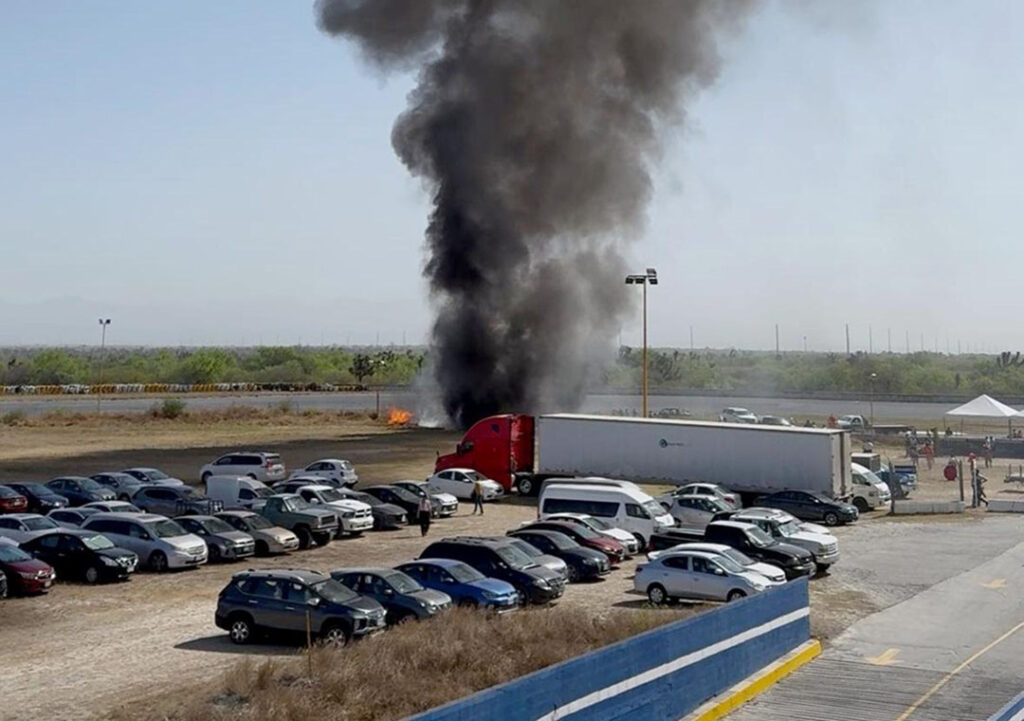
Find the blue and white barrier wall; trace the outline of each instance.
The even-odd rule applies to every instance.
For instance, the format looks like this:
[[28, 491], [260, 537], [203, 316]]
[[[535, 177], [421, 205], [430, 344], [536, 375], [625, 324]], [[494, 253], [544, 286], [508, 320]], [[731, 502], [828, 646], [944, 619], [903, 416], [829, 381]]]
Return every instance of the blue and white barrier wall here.
[[416, 721], [479, 721], [486, 718], [507, 721], [675, 721], [709, 700], [810, 639], [807, 579], [800, 579], [775, 589], [645, 633], [412, 717]]

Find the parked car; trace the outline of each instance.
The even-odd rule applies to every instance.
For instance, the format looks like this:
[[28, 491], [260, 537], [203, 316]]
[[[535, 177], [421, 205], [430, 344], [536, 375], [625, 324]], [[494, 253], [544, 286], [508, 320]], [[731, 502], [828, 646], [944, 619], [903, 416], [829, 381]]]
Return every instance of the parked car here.
[[22, 544], [22, 548], [40, 560], [52, 566], [62, 578], [76, 578], [91, 584], [127, 580], [137, 567], [138, 557], [134, 552], [118, 547], [109, 539], [102, 535], [90, 531], [61, 529], [38, 536]]
[[540, 520], [523, 527], [522, 530], [544, 530], [560, 532], [568, 536], [582, 546], [601, 552], [614, 564], [621, 562], [625, 557], [625, 549], [618, 541], [593, 531], [586, 527], [569, 522], [546, 520]]
[[[634, 535], [623, 529], [615, 526], [600, 518], [578, 513], [555, 513], [544, 516], [546, 520], [570, 522], [585, 526], [595, 532], [613, 539], [622, 544], [626, 551], [627, 556], [631, 557], [640, 551], [639, 543]], [[534, 521], [528, 521], [521, 525], [528, 525]]]
[[223, 520], [210, 515], [190, 515], [177, 517], [175, 521], [186, 531], [199, 537], [206, 543], [209, 562], [237, 561], [255, 554], [255, 539], [247, 533], [237, 530]]
[[93, 501], [116, 500], [116, 494], [110, 489], [105, 487], [88, 477], [72, 476], [66, 476], [50, 480], [45, 485], [57, 494], [68, 499], [69, 506], [80, 506]]
[[348, 460], [338, 459], [321, 459], [308, 465], [303, 469], [292, 473], [292, 477], [305, 476], [315, 476], [330, 481], [329, 485], [352, 488], [357, 484], [359, 479], [354, 467]]
[[355, 592], [378, 602], [385, 608], [387, 622], [392, 625], [409, 620], [427, 618], [451, 607], [452, 599], [448, 594], [438, 591], [424, 588], [419, 582], [400, 571], [387, 568], [355, 568], [331, 570], [330, 576]]
[[458, 511], [459, 501], [454, 495], [444, 492], [433, 492], [426, 481], [403, 480], [394, 482], [390, 485], [406, 490], [421, 499], [429, 495], [432, 507], [432, 516], [437, 517], [450, 517]]
[[35, 558], [21, 548], [14, 542], [0, 537], [0, 571], [6, 578], [6, 590], [8, 594], [28, 595], [46, 593], [51, 588], [56, 577], [54, 569], [48, 564]]
[[857, 414], [848, 414], [842, 416], [838, 419], [836, 424], [838, 428], [854, 431], [857, 430], [862, 430], [868, 427], [869, 425], [868, 421], [862, 416]]
[[680, 527], [702, 529], [719, 514], [732, 511], [733, 506], [718, 498], [711, 496], [676, 496], [670, 504], [663, 501], [662, 505], [669, 511]]
[[685, 598], [705, 600], [732, 601], [762, 592], [776, 583], [759, 574], [746, 570], [725, 556], [695, 551], [673, 551], [639, 566], [634, 581], [635, 590], [645, 593], [652, 604], [662, 604], [674, 598]]
[[404, 508], [391, 503], [387, 503], [374, 496], [364, 492], [345, 489], [337, 489], [347, 497], [361, 502], [370, 506], [374, 530], [395, 530], [404, 526], [407, 518], [407, 513]]
[[510, 583], [494, 578], [488, 578], [472, 567], [462, 561], [447, 559], [423, 559], [396, 566], [396, 570], [403, 572], [427, 588], [443, 592], [450, 596], [456, 605], [489, 608], [501, 613], [517, 609], [519, 602], [518, 593]]
[[207, 547], [203, 539], [186, 531], [176, 522], [163, 516], [151, 514], [96, 513], [83, 522], [83, 529], [104, 535], [117, 545], [135, 552], [139, 558], [151, 571], [162, 572], [170, 569], [194, 567], [204, 564], [208, 561]]
[[711, 483], [698, 482], [690, 483], [674, 488], [670, 492], [657, 496], [656, 500], [663, 505], [668, 502], [669, 506], [675, 498], [686, 496], [706, 496], [719, 499], [736, 509], [741, 508], [741, 500], [738, 494], [733, 493], [719, 485]]
[[382, 501], [402, 508], [405, 512], [408, 523], [414, 523], [418, 513], [420, 498], [412, 492], [391, 485], [375, 485], [360, 489], [364, 492], [377, 498]]
[[31, 482], [8, 482], [6, 487], [25, 497], [27, 501], [27, 512], [36, 513], [45, 515], [51, 510], [68, 506], [68, 499], [59, 495], [43, 484]]
[[225, 509], [255, 509], [261, 507], [274, 491], [261, 481], [255, 480], [247, 476], [216, 475], [207, 477], [205, 484], [206, 496], [221, 503]]
[[5, 486], [0, 486], [0, 513], [18, 513], [27, 512], [28, 506], [28, 501], [26, 497]]
[[8, 585], [6, 574], [3, 570], [0, 570], [0, 600], [7, 598], [8, 594], [9, 594]]
[[726, 407], [720, 414], [719, 421], [727, 423], [750, 423], [755, 424], [759, 421], [757, 415], [745, 408], [739, 407]]
[[373, 528], [374, 524], [371, 507], [366, 503], [349, 497], [337, 488], [329, 485], [316, 484], [299, 486], [291, 490], [313, 506], [322, 506], [335, 512], [339, 519], [339, 525], [337, 536], [347, 533], [353, 536], [357, 536]]
[[762, 415], [758, 422], [762, 425], [768, 425], [786, 427], [790, 427], [793, 425], [791, 421], [783, 417], [774, 415]]
[[569, 581], [574, 582], [597, 579], [610, 573], [611, 567], [607, 557], [601, 552], [583, 547], [567, 535], [560, 532], [527, 528], [508, 532], [511, 537], [522, 539], [543, 553], [557, 557], [564, 561], [568, 567]]
[[83, 507], [58, 509], [48, 513], [47, 517], [57, 522], [60, 527], [73, 529], [80, 527], [88, 517], [96, 513], [101, 513], [99, 509], [82, 506]]
[[143, 481], [136, 477], [126, 472], [102, 472], [90, 476], [93, 480], [115, 492], [118, 500], [128, 501], [137, 490], [144, 485], [150, 485], [148, 481]]
[[189, 486], [143, 486], [131, 497], [131, 502], [136, 506], [146, 512], [171, 517], [183, 515], [210, 515], [224, 509], [222, 503], [208, 498]]
[[362, 597], [326, 575], [313, 571], [286, 569], [267, 569], [238, 572], [219, 594], [214, 623], [220, 628], [228, 631], [232, 642], [239, 644], [251, 643], [262, 632], [284, 632], [296, 635], [305, 634], [308, 622], [311, 633], [324, 642], [341, 647], [350, 640], [382, 630], [385, 625], [385, 609], [374, 600]]
[[142, 483], [171, 486], [178, 486], [185, 485], [184, 481], [178, 478], [170, 476], [159, 469], [148, 467], [136, 467], [126, 469], [122, 472], [134, 477]]
[[803, 523], [787, 512], [779, 509], [754, 507], [745, 509], [732, 515], [731, 520], [755, 525], [776, 540], [803, 548], [811, 553], [819, 570], [824, 571], [839, 560], [838, 539], [824, 528], [811, 523]]
[[298, 537], [301, 550], [308, 548], [313, 543], [324, 546], [337, 534], [339, 523], [336, 513], [325, 508], [314, 506], [296, 494], [276, 494], [268, 498], [259, 512], [273, 524], [290, 530]]
[[253, 537], [255, 554], [259, 556], [266, 556], [271, 554], [291, 552], [299, 549], [299, 539], [292, 531], [273, 524], [263, 516], [252, 511], [238, 510], [228, 510], [215, 514], [217, 518], [221, 519], [237, 530], [248, 534]]
[[142, 509], [129, 502], [117, 500], [113, 501], [105, 501], [89, 502], [80, 508], [93, 508], [103, 512], [122, 513], [143, 513]]
[[208, 478], [215, 475], [237, 475], [246, 476], [269, 484], [279, 480], [283, 480], [286, 476], [286, 469], [278, 453], [239, 451], [223, 455], [216, 460], [203, 466], [200, 470], [200, 477], [203, 483], [207, 482]]
[[61, 527], [52, 519], [38, 514], [26, 513], [0, 515], [0, 537], [5, 537], [19, 544], [37, 536]]
[[661, 551], [652, 551], [647, 554], [648, 560], [654, 560], [661, 556], [678, 551], [697, 551], [726, 556], [738, 565], [746, 570], [758, 573], [772, 581], [781, 583], [787, 580], [784, 571], [774, 564], [758, 561], [748, 556], [742, 552], [725, 544], [705, 543], [685, 543]]
[[421, 554], [420, 559], [444, 558], [463, 561], [484, 575], [508, 582], [517, 589], [522, 603], [546, 604], [555, 601], [564, 594], [565, 581], [555, 573], [532, 562], [530, 558], [512, 546], [508, 539], [447, 538], [430, 544]]
[[465, 468], [452, 468], [437, 472], [425, 480], [433, 493], [448, 493], [462, 500], [470, 500], [477, 481], [481, 484], [483, 495], [483, 501], [496, 500], [504, 495], [504, 488], [494, 480], [487, 478], [473, 469]]
[[872, 471], [857, 463], [851, 463], [851, 469], [852, 497], [850, 501], [857, 509], [860, 514], [878, 508], [888, 508], [892, 498], [892, 494], [888, 484]]
[[797, 491], [791, 490], [778, 492], [765, 497], [760, 501], [759, 505], [771, 508], [776, 508], [786, 511], [801, 520], [822, 521], [828, 526], [834, 526], [855, 521], [859, 517], [859, 512], [855, 506], [831, 499], [822, 494], [805, 491]]
[[508, 540], [513, 547], [517, 549], [530, 558], [532, 562], [557, 574], [560, 579], [567, 583], [570, 579], [569, 568], [567, 563], [559, 557], [545, 553], [524, 539], [512, 537], [508, 537]]

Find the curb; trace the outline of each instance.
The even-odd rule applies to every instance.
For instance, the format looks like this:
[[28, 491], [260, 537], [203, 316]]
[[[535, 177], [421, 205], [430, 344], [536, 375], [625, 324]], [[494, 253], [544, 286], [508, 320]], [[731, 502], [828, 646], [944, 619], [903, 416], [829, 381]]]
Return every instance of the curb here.
[[815, 658], [822, 652], [819, 640], [813, 639], [804, 643], [698, 708], [685, 717], [682, 721], [715, 721], [722, 718], [743, 704], [767, 690], [776, 683]]

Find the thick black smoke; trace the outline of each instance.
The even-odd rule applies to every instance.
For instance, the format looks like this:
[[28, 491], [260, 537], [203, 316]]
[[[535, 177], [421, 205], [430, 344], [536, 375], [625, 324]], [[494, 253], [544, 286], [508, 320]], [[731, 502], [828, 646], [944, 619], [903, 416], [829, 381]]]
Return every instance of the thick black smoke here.
[[633, 299], [623, 281], [625, 267], [617, 249], [639, 230], [651, 191], [649, 168], [658, 157], [663, 130], [684, 120], [684, 101], [694, 90], [714, 80], [717, 70], [716, 36], [744, 14], [750, 3], [737, 0], [319, 0], [317, 10], [322, 30], [353, 39], [373, 62], [386, 69], [419, 68], [419, 83], [393, 130], [393, 147], [412, 173], [426, 179], [434, 204], [427, 231], [429, 258], [425, 269], [438, 313], [433, 330], [433, 361], [445, 408], [452, 421], [463, 426], [494, 412], [566, 409], [579, 403], [593, 360], [607, 351]]

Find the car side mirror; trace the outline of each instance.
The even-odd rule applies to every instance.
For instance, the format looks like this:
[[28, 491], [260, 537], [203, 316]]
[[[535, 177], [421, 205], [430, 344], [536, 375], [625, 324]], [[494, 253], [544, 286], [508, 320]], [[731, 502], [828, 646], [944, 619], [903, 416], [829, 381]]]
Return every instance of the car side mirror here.
[[726, 575], [724, 570], [716, 567], [713, 571], [715, 575], [720, 576], [724, 576]]
[[321, 601], [319, 597], [310, 597], [307, 601], [307, 605], [313, 608], [319, 607]]
[[394, 596], [394, 592], [393, 589], [388, 588], [383, 590], [383, 595], [389, 597]]
[[312, 504], [320, 504], [321, 500], [315, 497], [308, 500]]
[[146, 541], [152, 540], [152, 539], [151, 535], [147, 533], [143, 533], [141, 537], [144, 540], [148, 540]]

